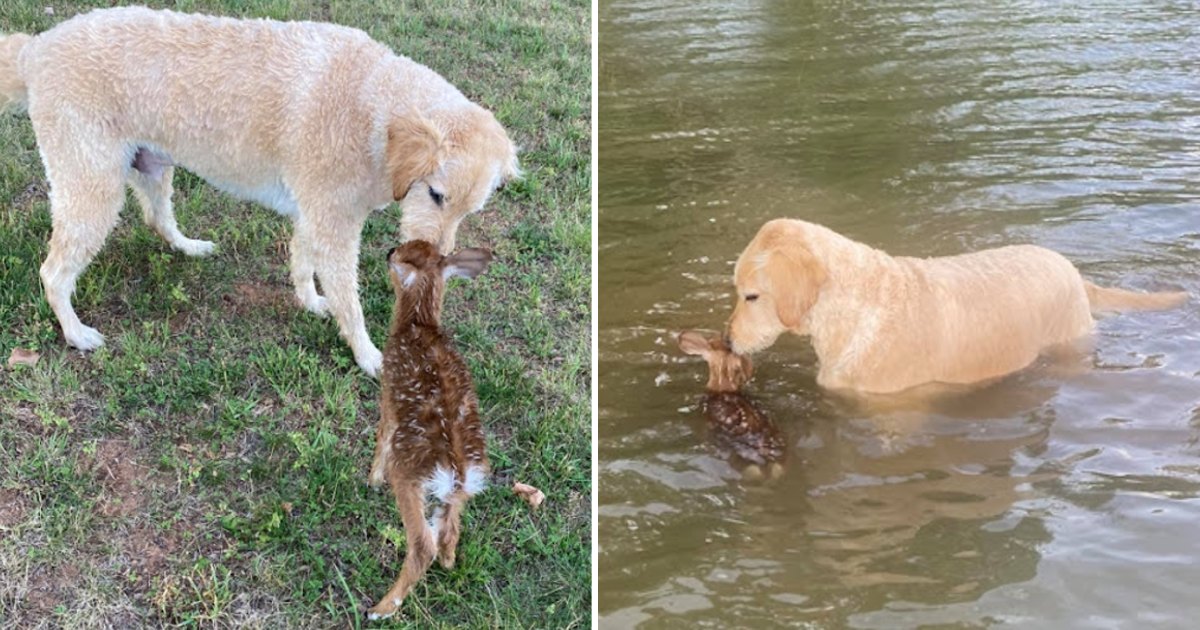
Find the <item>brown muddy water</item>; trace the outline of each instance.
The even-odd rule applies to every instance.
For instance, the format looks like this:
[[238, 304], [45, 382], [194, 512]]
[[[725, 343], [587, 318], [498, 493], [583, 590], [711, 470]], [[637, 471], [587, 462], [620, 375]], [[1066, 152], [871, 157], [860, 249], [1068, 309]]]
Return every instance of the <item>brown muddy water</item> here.
[[[1056, 3], [822, 3], [758, 0], [610, 0], [600, 2], [599, 607], [602, 627], [854, 627], [1191, 628], [1200, 617], [1200, 37], [1200, 14], [1186, 4], [1134, 2]], [[789, 458], [783, 478], [771, 485], [748, 483], [707, 440], [700, 404], [706, 367], [676, 349], [672, 333], [688, 328], [720, 329], [730, 312], [732, 262], [763, 221], [778, 216], [805, 218], [897, 255], [943, 255], [1027, 242], [1059, 250], [1097, 283], [1144, 289], [1183, 288], [1196, 297], [1182, 310], [1107, 317], [1099, 321], [1092, 351], [1078, 360], [1045, 361], [998, 384], [938, 401], [930, 412], [872, 411], [817, 388], [815, 358], [806, 340], [790, 336], [759, 356], [749, 392], [786, 432]]]

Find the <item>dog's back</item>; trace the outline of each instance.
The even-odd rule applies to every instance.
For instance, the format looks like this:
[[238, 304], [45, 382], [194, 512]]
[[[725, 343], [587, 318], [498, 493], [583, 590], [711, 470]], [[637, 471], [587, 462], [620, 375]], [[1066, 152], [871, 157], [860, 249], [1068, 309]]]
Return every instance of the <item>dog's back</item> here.
[[[328, 147], [321, 160], [342, 171], [334, 179], [361, 179], [381, 167], [381, 156], [369, 154], [387, 139], [381, 124], [397, 112], [435, 102], [469, 103], [459, 91], [427, 67], [394, 53], [359, 30], [334, 24], [236, 19], [129, 7], [97, 10], [73, 18], [34, 38], [21, 49], [15, 65], [25, 89], [11, 91], [25, 98], [40, 144], [55, 144], [82, 135], [104, 135], [125, 145], [149, 147], [229, 193], [288, 212], [293, 204], [282, 184], [317, 163], [311, 147]], [[375, 190], [365, 204], [374, 206], [391, 199]]]

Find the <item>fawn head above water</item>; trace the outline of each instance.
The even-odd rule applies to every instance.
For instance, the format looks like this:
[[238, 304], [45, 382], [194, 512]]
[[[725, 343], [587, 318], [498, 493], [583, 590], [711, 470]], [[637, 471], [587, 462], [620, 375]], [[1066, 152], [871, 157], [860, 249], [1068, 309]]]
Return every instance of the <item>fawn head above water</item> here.
[[466, 248], [449, 255], [441, 255], [436, 246], [424, 240], [411, 240], [391, 250], [388, 255], [389, 278], [397, 299], [394, 321], [401, 322], [412, 321], [416, 323], [435, 326], [439, 324], [445, 282], [452, 277], [474, 278], [484, 271], [493, 257], [489, 250], [476, 248]]
[[723, 393], [737, 392], [752, 376], [753, 367], [749, 356], [735, 354], [721, 336], [716, 334], [706, 336], [698, 331], [686, 331], [679, 334], [678, 345], [686, 354], [697, 355], [705, 359], [709, 366], [709, 379], [706, 387], [710, 392]]

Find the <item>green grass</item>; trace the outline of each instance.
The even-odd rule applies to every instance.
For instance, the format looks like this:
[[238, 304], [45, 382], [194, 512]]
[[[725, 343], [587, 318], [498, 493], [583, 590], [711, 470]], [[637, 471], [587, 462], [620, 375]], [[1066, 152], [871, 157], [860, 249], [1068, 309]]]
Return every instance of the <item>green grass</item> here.
[[[28, 118], [11, 113], [0, 116], [0, 362], [17, 346], [43, 353], [37, 366], [0, 367], [0, 627], [68, 626], [339, 627], [366, 625], [363, 612], [397, 577], [404, 551], [404, 532], [390, 496], [364, 486], [374, 444], [378, 384], [360, 372], [332, 322], [306, 313], [295, 303], [286, 268], [290, 223], [268, 210], [221, 194], [187, 172], [176, 175], [176, 209], [186, 235], [218, 242], [218, 255], [192, 260], [172, 251], [144, 225], [131, 198], [119, 226], [80, 281], [74, 300], [82, 319], [107, 335], [107, 346], [88, 355], [66, 348], [37, 278], [50, 232], [47, 186]], [[493, 247], [499, 259], [482, 278], [449, 288], [444, 319], [477, 382], [494, 471], [493, 487], [470, 502], [456, 568], [434, 567], [387, 626], [580, 627], [590, 626], [590, 125], [589, 2], [553, 0], [522, 2], [410, 1], [179, 0], [172, 8], [230, 15], [323, 20], [354, 26], [440, 72], [473, 99], [494, 111], [520, 145], [526, 178], [498, 194], [486, 212], [466, 220], [459, 243]], [[400, 211], [393, 205], [367, 222], [360, 265], [363, 304], [372, 336], [382, 347], [392, 303], [382, 261], [397, 232]], [[0, 2], [0, 31], [39, 32], [104, 2]], [[515, 479], [541, 487], [549, 498], [536, 514], [507, 489]]]

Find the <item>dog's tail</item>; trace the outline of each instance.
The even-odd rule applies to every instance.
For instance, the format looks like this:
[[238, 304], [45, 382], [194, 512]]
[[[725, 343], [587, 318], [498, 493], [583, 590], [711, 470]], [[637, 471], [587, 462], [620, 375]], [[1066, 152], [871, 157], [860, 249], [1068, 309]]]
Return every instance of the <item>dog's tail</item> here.
[[1084, 281], [1085, 287], [1090, 306], [1091, 312], [1143, 310], [1164, 310], [1177, 307], [1187, 301], [1189, 295], [1185, 292], [1163, 292], [1143, 293], [1113, 288], [1106, 288]]
[[0, 37], [0, 109], [7, 109], [11, 107], [25, 108], [28, 100], [27, 85], [19, 69], [18, 58], [21, 51], [33, 38], [29, 35], [18, 33]]

